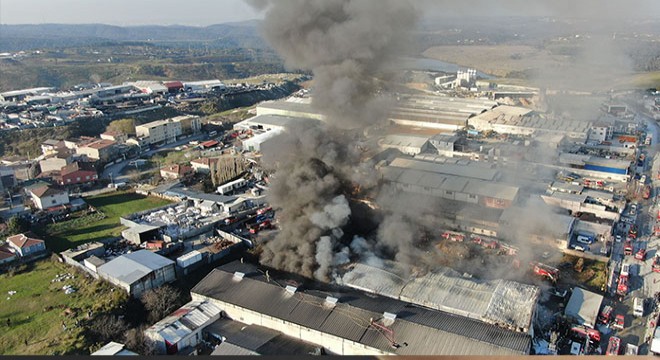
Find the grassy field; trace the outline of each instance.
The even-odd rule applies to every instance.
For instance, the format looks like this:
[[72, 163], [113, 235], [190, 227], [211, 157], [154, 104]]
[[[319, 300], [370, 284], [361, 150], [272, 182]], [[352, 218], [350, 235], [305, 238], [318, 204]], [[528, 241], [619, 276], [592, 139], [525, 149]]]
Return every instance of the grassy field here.
[[131, 192], [115, 192], [85, 199], [89, 205], [99, 210], [104, 216], [96, 214], [85, 215], [68, 221], [49, 225], [46, 229], [45, 235], [47, 247], [52, 250], [58, 252], [77, 246], [84, 243], [119, 236], [124, 228], [120, 223], [119, 218], [129, 214], [162, 206], [172, 203], [163, 199], [152, 197], [147, 197]]
[[[12, 276], [8, 274], [0, 275], [0, 322], [0, 354], [7, 355], [29, 354], [34, 355], [67, 354], [88, 354], [88, 346], [93, 345], [86, 342], [82, 332], [82, 328], [75, 326], [77, 320], [84, 320], [90, 310], [94, 313], [105, 312], [116, 308], [126, 301], [126, 292], [112, 289], [109, 284], [75, 273], [69, 266], [46, 259], [33, 264], [27, 269]], [[74, 278], [58, 282], [51, 282], [57, 275], [71, 273]], [[72, 294], [65, 294], [61, 287], [65, 285], [71, 285], [78, 290]], [[9, 291], [16, 291], [15, 295], [9, 295]], [[67, 330], [63, 329], [62, 323], [66, 324]], [[7, 326], [7, 319], [11, 321]]]

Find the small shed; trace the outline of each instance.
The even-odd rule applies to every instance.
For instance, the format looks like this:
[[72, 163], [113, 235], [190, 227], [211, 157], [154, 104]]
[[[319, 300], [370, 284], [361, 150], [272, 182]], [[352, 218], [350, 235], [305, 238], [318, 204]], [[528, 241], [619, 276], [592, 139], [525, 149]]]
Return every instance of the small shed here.
[[572, 318], [578, 325], [583, 325], [594, 328], [601, 305], [603, 300], [603, 296], [578, 287], [575, 287], [567, 305], [565, 311], [565, 315]]

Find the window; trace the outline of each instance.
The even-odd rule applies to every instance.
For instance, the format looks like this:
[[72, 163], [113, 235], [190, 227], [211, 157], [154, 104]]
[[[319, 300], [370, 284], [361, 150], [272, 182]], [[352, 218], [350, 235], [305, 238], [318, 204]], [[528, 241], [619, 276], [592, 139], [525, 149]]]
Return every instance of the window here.
[[478, 197], [476, 195], [470, 194], [467, 196], [471, 199], [475, 199]]
[[90, 176], [88, 176], [90, 175], [86, 176], [86, 180], [90, 180]]
[[81, 179], [82, 178], [78, 177], [77, 176], [76, 181], [80, 181]]
[[71, 181], [71, 179], [69, 178], [65, 181], [68, 183], [72, 182]]
[[454, 195], [453, 191], [445, 191], [446, 196], [447, 195], [451, 195], [449, 196]]
[[56, 200], [54, 199], [52, 199], [51, 202], [52, 204], [56, 204]]

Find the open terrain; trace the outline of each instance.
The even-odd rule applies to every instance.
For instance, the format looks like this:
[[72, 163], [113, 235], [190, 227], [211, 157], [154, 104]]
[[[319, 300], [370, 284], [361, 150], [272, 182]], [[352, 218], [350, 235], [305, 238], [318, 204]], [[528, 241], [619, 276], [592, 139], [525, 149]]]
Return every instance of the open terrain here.
[[[17, 355], [86, 354], [89, 346], [85, 340], [82, 327], [75, 325], [77, 321], [84, 321], [90, 310], [94, 313], [106, 312], [116, 308], [126, 300], [126, 292], [114, 290], [109, 284], [74, 272], [71, 267], [46, 259], [30, 265], [28, 268], [13, 275], [9, 274], [0, 275], [0, 315], [2, 331], [0, 331], [0, 355]], [[78, 291], [66, 295], [62, 288], [66, 285], [71, 285]], [[70, 274], [74, 277], [61, 281], [53, 281], [60, 274]], [[10, 321], [9, 327], [6, 320]], [[8, 294], [15, 291], [13, 295]]]
[[97, 213], [84, 214], [67, 221], [49, 225], [44, 233], [47, 247], [53, 251], [59, 252], [85, 243], [119, 236], [124, 228], [120, 223], [119, 218], [129, 214], [162, 206], [172, 203], [166, 200], [154, 197], [147, 197], [131, 192], [114, 192], [85, 199], [89, 205], [97, 209]]

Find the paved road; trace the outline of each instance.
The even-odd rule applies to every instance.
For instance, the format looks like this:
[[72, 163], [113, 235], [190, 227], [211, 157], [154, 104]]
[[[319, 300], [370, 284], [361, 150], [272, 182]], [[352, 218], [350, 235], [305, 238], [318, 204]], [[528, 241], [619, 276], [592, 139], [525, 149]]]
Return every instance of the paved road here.
[[[148, 157], [158, 152], [164, 151], [171, 150], [179, 146], [185, 145], [191, 141], [200, 141], [208, 137], [206, 133], [203, 133], [186, 138], [181, 139], [173, 143], [167, 144], [157, 149], [147, 151], [140, 154], [140, 158]], [[123, 181], [128, 178], [120, 173], [127, 166], [130, 161], [123, 161], [123, 162], [109, 166], [102, 171], [101, 179], [105, 179], [112, 180], [115, 182], [119, 181]]]

